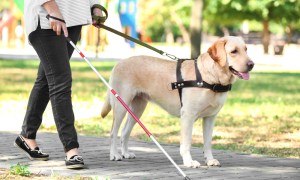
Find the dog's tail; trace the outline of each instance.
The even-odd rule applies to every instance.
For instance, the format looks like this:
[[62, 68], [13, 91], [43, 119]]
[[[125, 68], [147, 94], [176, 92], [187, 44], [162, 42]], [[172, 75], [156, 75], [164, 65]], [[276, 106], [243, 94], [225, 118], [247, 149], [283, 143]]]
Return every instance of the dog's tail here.
[[107, 116], [107, 115], [111, 110], [110, 95], [110, 91], [108, 91], [107, 94], [106, 99], [103, 105], [101, 112], [101, 117], [103, 118]]

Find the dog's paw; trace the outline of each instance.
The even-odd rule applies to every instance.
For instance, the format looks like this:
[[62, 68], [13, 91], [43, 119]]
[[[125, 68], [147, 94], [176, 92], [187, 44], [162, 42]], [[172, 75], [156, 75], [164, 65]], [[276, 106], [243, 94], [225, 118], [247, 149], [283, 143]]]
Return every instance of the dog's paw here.
[[194, 168], [199, 168], [200, 167], [200, 163], [199, 162], [194, 160], [189, 160], [191, 161], [184, 161], [184, 166]]
[[216, 166], [220, 167], [221, 166], [220, 162], [216, 159], [211, 159], [206, 161], [207, 166]]
[[114, 154], [110, 154], [110, 160], [113, 161], [121, 161], [122, 160], [122, 156], [120, 154], [116, 153]]
[[129, 152], [125, 153], [122, 154], [123, 158], [128, 159], [133, 159], [137, 156], [133, 153]]

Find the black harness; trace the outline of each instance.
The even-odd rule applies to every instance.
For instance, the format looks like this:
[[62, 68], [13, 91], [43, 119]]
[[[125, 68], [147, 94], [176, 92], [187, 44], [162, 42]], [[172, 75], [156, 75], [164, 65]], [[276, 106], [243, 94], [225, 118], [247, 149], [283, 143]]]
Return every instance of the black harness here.
[[[210, 84], [202, 80], [202, 77], [197, 64], [197, 59], [178, 59], [177, 64], [176, 70], [176, 74], [177, 82], [175, 82], [171, 83], [171, 86], [172, 90], [177, 89], [179, 94], [181, 105], [182, 107], [182, 89], [187, 87], [191, 87], [206, 88], [211, 90], [215, 92], [226, 92], [231, 90], [231, 84], [224, 86], [220, 84]], [[194, 64], [196, 77], [196, 80], [194, 80], [184, 81], [182, 77], [181, 71], [181, 67], [182, 63], [186, 60], [194, 60]]]

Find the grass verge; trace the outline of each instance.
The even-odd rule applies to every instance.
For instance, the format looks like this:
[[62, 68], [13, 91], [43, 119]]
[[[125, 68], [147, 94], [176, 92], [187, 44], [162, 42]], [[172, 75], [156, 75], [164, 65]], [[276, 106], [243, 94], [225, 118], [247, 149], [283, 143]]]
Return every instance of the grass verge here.
[[[218, 116], [214, 130], [213, 143], [215, 149], [219, 149], [240, 152], [261, 154], [282, 157], [287, 157], [300, 158], [300, 96], [299, 92], [300, 82], [300, 71], [255, 71], [251, 73], [251, 81], [246, 81], [238, 80], [234, 85], [223, 108]], [[23, 101], [27, 99], [35, 78], [38, 61], [18, 61], [0, 60], [0, 101], [4, 102], [10, 100]], [[71, 61], [73, 76], [73, 104], [80, 104], [84, 102], [91, 105], [95, 99], [103, 101], [106, 95], [106, 87], [90, 69], [85, 62]], [[142, 118], [141, 119], [149, 131], [153, 133], [157, 140], [163, 143], [172, 143], [179, 144], [180, 122], [176, 117], [171, 116], [154, 104], [149, 104]], [[76, 127], [79, 133], [87, 135], [100, 136], [109, 136], [112, 123], [111, 113], [107, 118], [101, 120], [100, 115], [89, 118], [76, 119]], [[115, 62], [91, 62], [108, 81], [108, 79], [112, 68]], [[202, 146], [202, 126], [201, 119], [194, 124], [193, 139], [194, 146]], [[149, 140], [147, 136], [140, 127], [136, 126], [131, 135], [135, 138], [145, 140]], [[49, 131], [57, 131], [54, 126], [47, 127], [43, 126], [42, 130]]]

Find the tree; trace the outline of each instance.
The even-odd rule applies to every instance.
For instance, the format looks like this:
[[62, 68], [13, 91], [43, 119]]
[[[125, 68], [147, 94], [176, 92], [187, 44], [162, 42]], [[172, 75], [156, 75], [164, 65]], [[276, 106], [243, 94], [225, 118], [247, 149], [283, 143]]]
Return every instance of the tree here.
[[[157, 36], [158, 33], [164, 32], [168, 37], [172, 37], [171, 32], [172, 34], [176, 33], [177, 29], [179, 30], [179, 35], [183, 37], [183, 41], [191, 45], [191, 57], [196, 57], [200, 54], [201, 46], [202, 20], [202, 12], [203, 8], [204, 0], [183, 1], [177, 0], [166, 0], [158, 1], [144, 0], [141, 8], [143, 10], [140, 16], [140, 21], [142, 25], [146, 27], [146, 29], [150, 30], [149, 33]], [[163, 28], [163, 30], [159, 30], [159, 28]]]
[[262, 41], [264, 48], [264, 53], [268, 54], [268, 49], [270, 41], [270, 33], [269, 26], [270, 22], [274, 22], [278, 24], [280, 24], [284, 27], [286, 27], [290, 28], [290, 34], [291, 32], [292, 24], [299, 21], [300, 15], [300, 2], [296, 0], [266, 0], [262, 1], [248, 0], [248, 11], [256, 15], [254, 19], [261, 21], [263, 25], [262, 40]]
[[177, 36], [182, 36], [185, 42], [189, 42], [189, 34], [188, 29], [190, 21], [191, 7], [191, 1], [169, 0], [154, 1], [152, 0], [144, 0], [139, 2], [139, 23], [141, 27], [148, 33], [146, 34], [150, 36], [156, 41], [162, 41], [166, 35], [172, 36], [173, 38]]
[[193, 0], [192, 13], [191, 17], [190, 30], [191, 51], [191, 58], [195, 58], [198, 57], [201, 52], [202, 33], [202, 16], [203, 6], [204, 4], [203, 0]]
[[222, 0], [210, 1], [206, 0], [207, 4], [205, 7], [205, 19], [211, 22], [216, 22], [221, 24], [226, 25], [234, 23], [240, 23], [244, 20], [254, 20], [258, 21], [262, 23], [263, 30], [262, 35], [262, 41], [264, 48], [264, 52], [268, 54], [268, 49], [270, 41], [270, 33], [269, 26], [270, 22], [280, 23], [284, 26], [292, 28], [291, 24], [294, 24], [298, 22], [300, 17], [300, 2], [297, 0], [240, 0]]

